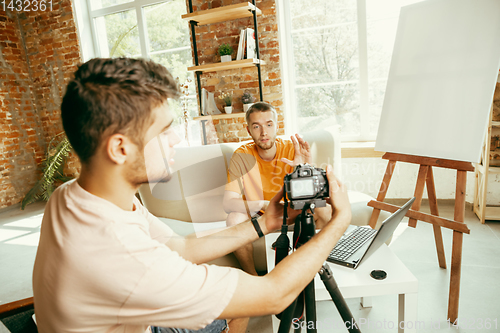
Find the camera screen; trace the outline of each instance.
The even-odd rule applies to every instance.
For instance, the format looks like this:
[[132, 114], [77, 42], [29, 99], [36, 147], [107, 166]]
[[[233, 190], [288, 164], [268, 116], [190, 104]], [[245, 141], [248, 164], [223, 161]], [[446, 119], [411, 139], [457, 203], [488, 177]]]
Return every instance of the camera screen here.
[[306, 179], [300, 180], [296, 179], [292, 181], [291, 182], [291, 194], [292, 198], [294, 198], [306, 196], [311, 196], [314, 194], [313, 179], [309, 178], [311, 179]]

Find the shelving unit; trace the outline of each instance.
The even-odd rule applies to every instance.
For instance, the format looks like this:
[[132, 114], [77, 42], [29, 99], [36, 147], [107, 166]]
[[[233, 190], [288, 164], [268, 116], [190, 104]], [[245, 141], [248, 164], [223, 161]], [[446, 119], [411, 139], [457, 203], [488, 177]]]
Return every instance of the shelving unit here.
[[193, 21], [197, 23], [197, 25], [203, 25], [221, 22], [231, 20], [253, 16], [253, 11], [256, 11], [257, 15], [261, 15], [261, 10], [255, 6], [255, 2], [252, 4], [248, 2], [226, 6], [208, 10], [196, 12], [193, 12], [192, 8], [192, 4], [190, 0], [190, 13], [188, 14], [182, 15], [182, 19], [189, 21]]
[[487, 206], [486, 202], [488, 182], [488, 176], [491, 174], [500, 174], [500, 167], [490, 166], [490, 150], [492, 130], [493, 127], [500, 127], [500, 121], [492, 121], [492, 115], [493, 111], [491, 109], [489, 123], [486, 134], [483, 150], [481, 156], [481, 162], [475, 165], [475, 184], [473, 210], [483, 224], [485, 223], [485, 220], [500, 220], [500, 206]]
[[[186, 20], [190, 23], [193, 46], [195, 65], [187, 69], [190, 71], [194, 71], [196, 75], [199, 104], [201, 108], [201, 81], [200, 77], [203, 73], [256, 66], [258, 73], [259, 95], [261, 102], [263, 99], [261, 69], [261, 65], [265, 65], [264, 61], [260, 60], [259, 44], [257, 20], [257, 16], [262, 14], [261, 10], [256, 7], [255, 0], [252, 0], [252, 3], [248, 2], [232, 5], [201, 11], [193, 12], [192, 0], [189, 0], [189, 9], [190, 13], [182, 15], [182, 19]], [[253, 17], [256, 46], [256, 59], [248, 59], [219, 63], [206, 64], [200, 65], [199, 63], [197, 46], [196, 41], [195, 27], [198, 26], [238, 19], [248, 17]], [[221, 115], [211, 116], [202, 114], [202, 110], [200, 110], [200, 117], [193, 118], [201, 120], [202, 124], [204, 144], [207, 144], [205, 125], [209, 118], [217, 119], [216, 117], [224, 119]], [[228, 118], [233, 118], [234, 114], [230, 114]]]
[[196, 66], [188, 67], [188, 71], [202, 72], [202, 73], [233, 69], [238, 68], [242, 68], [255, 66], [256, 64], [265, 65], [265, 61], [258, 59], [244, 59], [242, 60], [235, 60], [228, 62], [214, 63]]
[[235, 113], [227, 114], [209, 115], [205, 116], [193, 117], [193, 120], [199, 120], [218, 119], [228, 119], [245, 117], [245, 113], [243, 112], [239, 112]]

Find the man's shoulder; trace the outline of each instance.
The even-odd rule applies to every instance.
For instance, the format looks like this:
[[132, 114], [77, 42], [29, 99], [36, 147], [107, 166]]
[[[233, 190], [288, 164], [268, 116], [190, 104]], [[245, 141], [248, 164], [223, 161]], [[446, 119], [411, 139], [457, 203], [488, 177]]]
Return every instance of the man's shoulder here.
[[48, 201], [47, 205], [54, 204], [66, 199], [68, 193], [73, 191], [73, 189], [75, 186], [76, 179], [72, 179], [64, 183], [57, 187], [51, 195]]

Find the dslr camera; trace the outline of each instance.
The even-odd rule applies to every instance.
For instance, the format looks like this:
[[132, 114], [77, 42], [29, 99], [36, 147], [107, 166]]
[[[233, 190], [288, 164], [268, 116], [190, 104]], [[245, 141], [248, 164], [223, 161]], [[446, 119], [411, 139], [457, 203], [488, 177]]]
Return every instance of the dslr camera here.
[[308, 164], [302, 164], [295, 167], [294, 171], [284, 177], [284, 181], [287, 197], [290, 202], [291, 208], [297, 210], [302, 209], [307, 204], [315, 204], [316, 207], [326, 207], [326, 202], [325, 198], [329, 196], [329, 184], [326, 175], [326, 171], [320, 168], [316, 168]]

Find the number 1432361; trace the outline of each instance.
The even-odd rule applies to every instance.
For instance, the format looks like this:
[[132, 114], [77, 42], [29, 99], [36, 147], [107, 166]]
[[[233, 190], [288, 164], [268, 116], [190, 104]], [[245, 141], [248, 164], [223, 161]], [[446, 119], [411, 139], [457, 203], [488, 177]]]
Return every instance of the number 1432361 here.
[[48, 11], [46, 10], [52, 11], [52, 0], [47, 1], [45, 0], [0, 0], [0, 5], [4, 12], [7, 8], [12, 11], [23, 12], [32, 11], [36, 12], [37, 11]]

